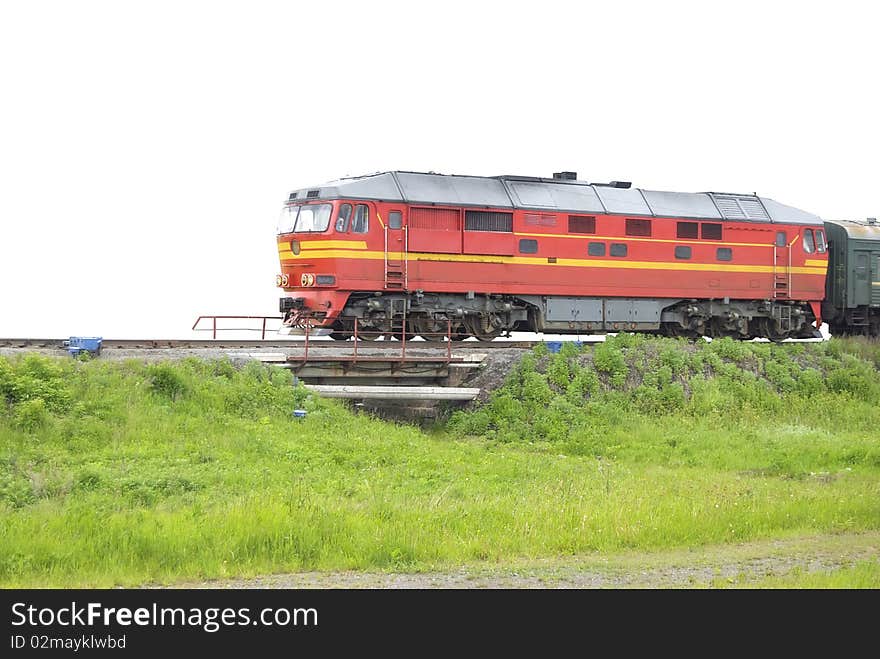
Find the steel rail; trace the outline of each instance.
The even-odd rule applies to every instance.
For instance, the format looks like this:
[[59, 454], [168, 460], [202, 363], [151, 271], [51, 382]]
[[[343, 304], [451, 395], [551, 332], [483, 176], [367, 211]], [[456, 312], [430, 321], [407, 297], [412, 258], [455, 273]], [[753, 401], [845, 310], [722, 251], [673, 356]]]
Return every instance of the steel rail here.
[[[305, 339], [274, 340], [191, 339], [102, 339], [101, 350], [132, 349], [150, 350], [165, 349], [207, 349], [302, 348], [306, 343]], [[453, 350], [478, 351], [500, 349], [529, 349], [546, 342], [539, 341], [499, 340], [488, 342], [473, 341], [435, 342], [407, 340], [406, 345], [408, 350], [448, 351]], [[65, 339], [45, 338], [0, 338], [0, 348], [44, 348], [66, 350]], [[353, 346], [353, 341], [318, 340], [313, 338], [308, 343], [310, 350], [334, 349], [343, 349]], [[401, 351], [401, 341], [356, 341], [360, 349], [381, 349]], [[580, 343], [598, 343], [596, 339], [584, 340]]]

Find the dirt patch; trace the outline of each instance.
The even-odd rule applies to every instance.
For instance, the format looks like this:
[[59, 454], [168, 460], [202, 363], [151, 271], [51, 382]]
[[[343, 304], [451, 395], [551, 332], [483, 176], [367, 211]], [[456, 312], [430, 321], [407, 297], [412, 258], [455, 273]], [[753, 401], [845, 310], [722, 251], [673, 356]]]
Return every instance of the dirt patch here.
[[515, 562], [507, 566], [476, 564], [450, 570], [418, 572], [307, 572], [238, 579], [182, 583], [171, 586], [182, 588], [240, 588], [329, 589], [334, 588], [451, 589], [566, 588], [582, 589], [605, 588], [703, 588], [718, 586], [719, 581], [732, 585], [745, 585], [769, 577], [782, 577], [797, 569], [805, 573], [835, 571], [865, 560], [880, 561], [880, 532], [763, 541], [739, 545], [645, 554], [632, 552], [612, 555], [598, 554], [580, 557]]

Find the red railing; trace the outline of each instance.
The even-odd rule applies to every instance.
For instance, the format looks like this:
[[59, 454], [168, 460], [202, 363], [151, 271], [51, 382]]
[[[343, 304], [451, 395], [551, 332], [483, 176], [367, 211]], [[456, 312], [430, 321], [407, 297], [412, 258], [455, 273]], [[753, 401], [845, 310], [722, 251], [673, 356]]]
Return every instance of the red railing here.
[[[198, 317], [192, 327], [193, 331], [211, 332], [213, 340], [217, 338], [217, 333], [225, 331], [257, 331], [261, 333], [261, 339], [265, 340], [267, 331], [278, 331], [267, 327], [267, 320], [283, 320], [281, 316], [206, 315], [205, 315]], [[358, 361], [358, 350], [360, 343], [372, 343], [372, 339], [364, 339], [365, 334], [376, 338], [379, 333], [386, 339], [381, 347], [387, 347], [392, 335], [399, 339], [400, 351], [400, 360], [406, 360], [407, 345], [411, 342], [408, 338], [408, 321], [405, 316], [398, 323], [393, 322], [391, 332], [378, 332], [375, 328], [363, 329], [357, 317], [352, 319], [353, 356], [349, 359], [354, 362]], [[440, 338], [438, 342], [445, 342], [447, 361], [452, 361], [452, 321], [447, 319], [445, 332], [418, 332], [419, 336]], [[218, 320], [261, 320], [261, 327], [218, 327]], [[302, 359], [307, 362], [314, 329], [306, 325], [302, 330], [304, 353]], [[199, 325], [204, 321], [210, 321], [210, 327], [200, 328]], [[346, 341], [338, 341], [341, 347], [345, 345]], [[430, 341], [421, 346], [432, 345]], [[371, 359], [360, 356], [365, 361]], [[320, 328], [325, 332], [326, 328]]]
[[[261, 340], [265, 340], [268, 320], [283, 320], [282, 316], [245, 316], [223, 315], [204, 315], [198, 317], [192, 327], [192, 331], [212, 331], [212, 339], [217, 339], [217, 331], [257, 331], [261, 332]], [[217, 327], [217, 320], [261, 320], [261, 328], [247, 327]], [[198, 328], [198, 325], [204, 320], [211, 320], [211, 328]]]

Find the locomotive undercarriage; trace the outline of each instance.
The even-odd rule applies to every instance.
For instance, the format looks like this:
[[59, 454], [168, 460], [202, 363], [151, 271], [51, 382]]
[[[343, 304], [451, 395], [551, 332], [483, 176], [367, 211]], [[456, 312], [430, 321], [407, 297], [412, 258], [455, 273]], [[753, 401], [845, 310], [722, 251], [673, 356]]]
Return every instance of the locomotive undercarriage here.
[[787, 338], [812, 338], [820, 335], [814, 326], [815, 318], [809, 304], [785, 301], [613, 298], [463, 294], [428, 294], [418, 291], [410, 293], [353, 294], [333, 327], [331, 337], [340, 340], [348, 339], [357, 331], [358, 338], [370, 340], [382, 337], [411, 338], [419, 335], [429, 341], [462, 340], [471, 336], [487, 341], [514, 331], [568, 334], [597, 334], [620, 331], [643, 332], [695, 338], [701, 336], [747, 339], [762, 337], [777, 341]]

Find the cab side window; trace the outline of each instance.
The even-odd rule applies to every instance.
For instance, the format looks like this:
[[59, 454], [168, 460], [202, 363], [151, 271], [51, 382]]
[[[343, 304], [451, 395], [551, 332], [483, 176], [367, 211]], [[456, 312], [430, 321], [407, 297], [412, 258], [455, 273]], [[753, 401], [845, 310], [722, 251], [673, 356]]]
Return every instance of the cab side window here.
[[352, 231], [356, 233], [368, 233], [369, 207], [363, 203], [356, 206], [354, 218], [352, 225]]
[[343, 233], [348, 232], [352, 213], [352, 205], [347, 203], [340, 205], [335, 226], [335, 231], [338, 233]]
[[826, 253], [827, 249], [827, 246], [823, 230], [816, 230], [815, 234], [816, 240], [816, 251], [819, 253]]
[[811, 254], [815, 252], [815, 244], [813, 231], [809, 229], [804, 231], [803, 242], [803, 248], [806, 253]]

